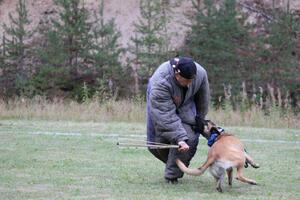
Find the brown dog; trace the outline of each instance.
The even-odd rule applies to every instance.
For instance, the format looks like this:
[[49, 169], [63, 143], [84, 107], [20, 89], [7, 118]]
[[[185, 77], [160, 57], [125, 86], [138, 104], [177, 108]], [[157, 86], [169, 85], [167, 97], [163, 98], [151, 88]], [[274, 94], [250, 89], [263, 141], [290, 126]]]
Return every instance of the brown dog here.
[[[225, 175], [225, 170], [227, 171], [228, 179], [228, 183], [231, 187], [232, 183], [232, 177], [233, 167], [237, 167], [237, 175], [236, 179], [240, 181], [254, 185], [257, 185], [256, 181], [247, 178], [242, 175], [242, 171], [245, 163], [249, 163], [252, 167], [257, 168], [259, 167], [249, 155], [245, 152], [243, 143], [239, 139], [233, 135], [224, 132], [219, 135], [214, 143], [209, 150], [207, 159], [205, 163], [200, 167], [196, 169], [191, 169], [186, 167], [184, 163], [177, 158], [176, 162], [179, 168], [184, 172], [191, 175], [202, 175], [208, 167], [212, 176], [216, 179], [217, 183], [216, 189], [220, 192], [222, 192], [222, 185]], [[205, 128], [204, 134], [210, 135], [212, 132], [212, 130], [217, 128], [215, 124], [208, 119]]]

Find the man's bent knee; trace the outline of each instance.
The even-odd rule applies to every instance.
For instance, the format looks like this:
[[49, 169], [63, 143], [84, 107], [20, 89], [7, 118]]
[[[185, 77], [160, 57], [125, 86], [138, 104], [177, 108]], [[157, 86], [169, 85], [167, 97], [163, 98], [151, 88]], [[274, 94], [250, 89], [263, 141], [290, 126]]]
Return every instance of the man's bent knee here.
[[150, 152], [152, 154], [158, 159], [165, 163], [167, 162], [169, 152], [167, 151], [169, 150], [161, 150], [148, 148], [148, 149]]

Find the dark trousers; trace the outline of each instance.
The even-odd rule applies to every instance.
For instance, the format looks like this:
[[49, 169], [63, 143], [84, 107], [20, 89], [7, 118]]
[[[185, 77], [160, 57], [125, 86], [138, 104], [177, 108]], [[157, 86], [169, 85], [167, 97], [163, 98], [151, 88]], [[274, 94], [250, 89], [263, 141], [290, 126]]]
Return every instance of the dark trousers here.
[[[166, 164], [165, 171], [165, 178], [180, 178], [183, 176], [183, 172], [179, 169], [175, 161], [178, 157], [187, 167], [195, 154], [197, 149], [197, 147], [199, 140], [199, 134], [194, 132], [189, 125], [185, 124], [183, 124], [184, 127], [187, 132], [188, 138], [189, 138], [187, 142], [188, 146], [190, 147], [188, 151], [184, 153], [180, 153], [177, 149], [153, 149], [149, 148], [149, 151], [157, 158]], [[156, 136], [155, 138], [155, 142], [170, 144], [166, 139], [162, 137]]]

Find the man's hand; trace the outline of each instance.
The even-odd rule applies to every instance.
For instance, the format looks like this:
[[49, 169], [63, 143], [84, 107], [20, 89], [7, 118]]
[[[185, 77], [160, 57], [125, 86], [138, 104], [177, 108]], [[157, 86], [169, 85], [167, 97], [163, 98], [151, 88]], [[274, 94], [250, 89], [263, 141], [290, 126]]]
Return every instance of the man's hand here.
[[189, 150], [189, 146], [186, 142], [182, 141], [180, 141], [179, 143], [178, 141], [179, 149], [178, 148], [179, 152], [187, 152]]

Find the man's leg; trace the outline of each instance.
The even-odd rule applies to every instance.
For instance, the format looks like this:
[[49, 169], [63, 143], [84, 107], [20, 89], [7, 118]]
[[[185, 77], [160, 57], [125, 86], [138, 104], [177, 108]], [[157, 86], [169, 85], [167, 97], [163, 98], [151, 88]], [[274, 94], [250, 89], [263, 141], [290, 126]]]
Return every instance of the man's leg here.
[[[148, 148], [148, 149], [154, 156], [160, 160], [165, 163], [167, 162], [169, 153], [169, 149], [162, 149]], [[168, 142], [161, 137], [155, 137], [155, 142], [160, 143], [168, 144], [170, 142]]]
[[174, 180], [175, 179], [180, 178], [183, 176], [183, 172], [179, 169], [175, 161], [178, 157], [187, 167], [195, 154], [197, 149], [197, 147], [199, 140], [199, 134], [195, 133], [191, 128], [189, 125], [183, 124], [187, 132], [189, 138], [187, 142], [190, 148], [188, 152], [182, 153], [181, 153], [176, 149], [170, 149], [166, 165], [165, 172], [165, 178], [170, 180]]

